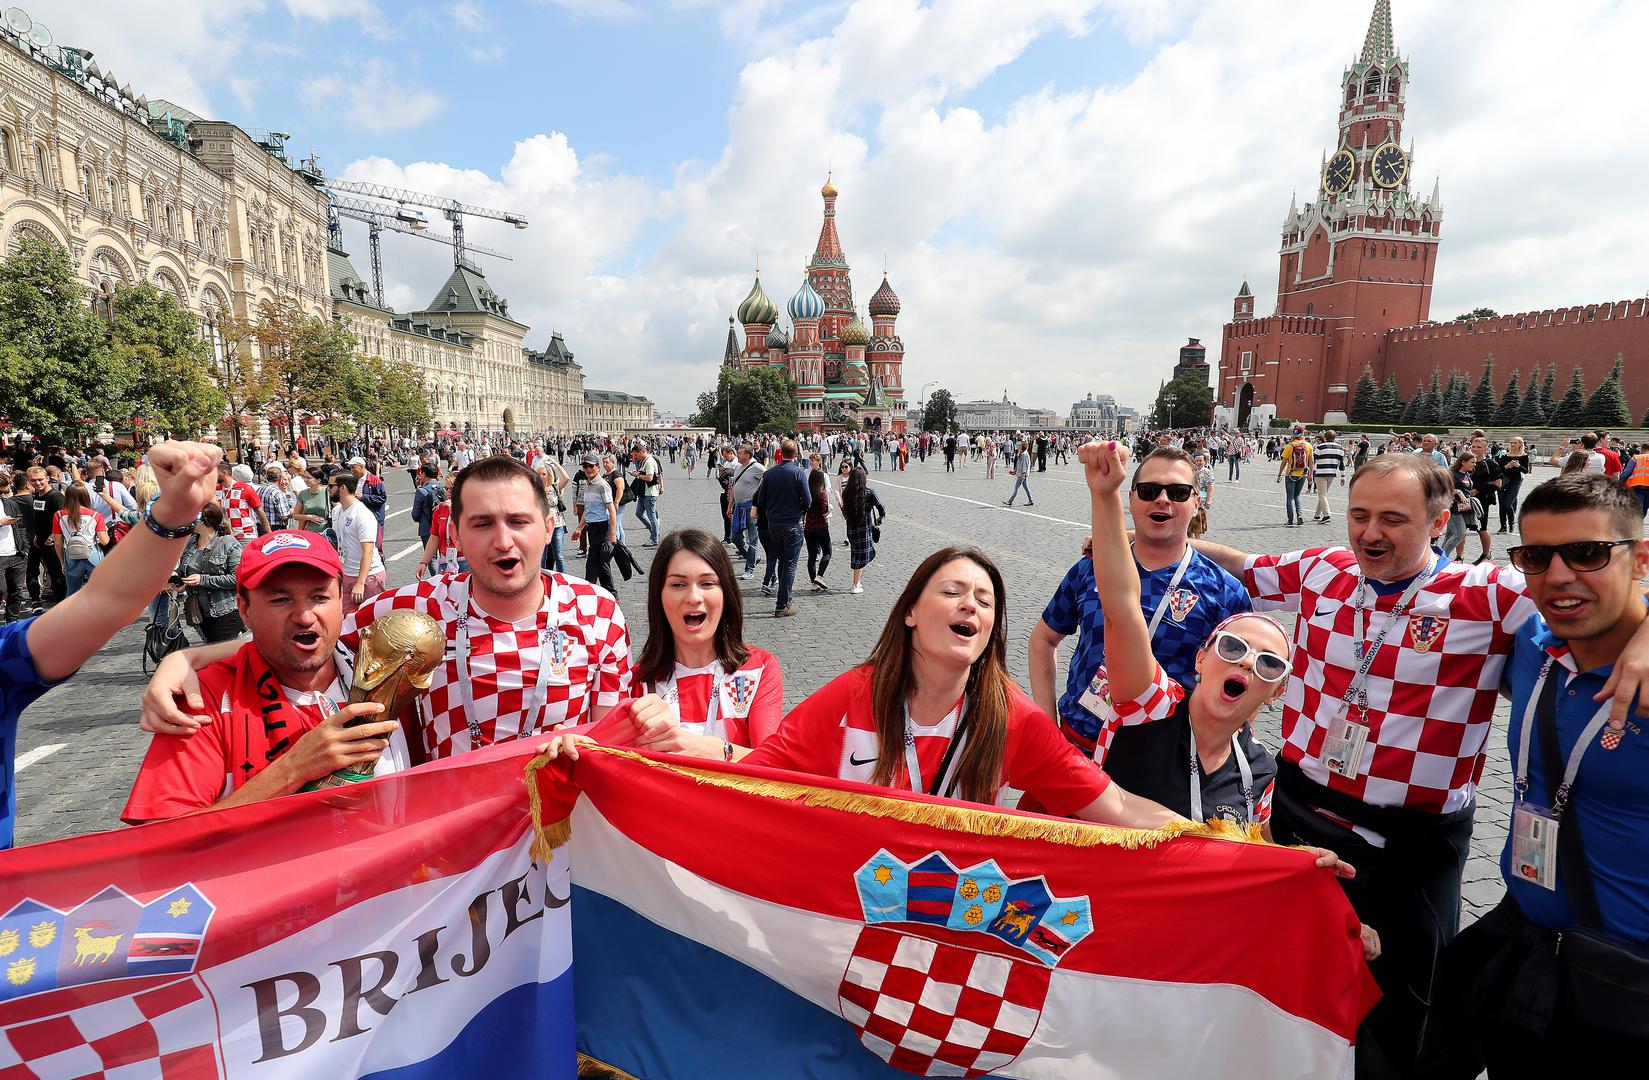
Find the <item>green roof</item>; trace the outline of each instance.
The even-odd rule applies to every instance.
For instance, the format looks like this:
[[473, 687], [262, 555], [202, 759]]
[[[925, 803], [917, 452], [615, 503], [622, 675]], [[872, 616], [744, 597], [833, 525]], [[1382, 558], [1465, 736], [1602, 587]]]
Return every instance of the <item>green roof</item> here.
[[651, 400], [643, 396], [633, 395], [617, 391], [597, 389], [584, 389], [583, 394], [586, 402], [627, 403], [643, 403], [651, 405]]
[[369, 284], [362, 279], [353, 266], [347, 253], [329, 246], [327, 255], [331, 294], [333, 299], [383, 312], [391, 311], [378, 303]]
[[427, 306], [418, 313], [436, 316], [456, 314], [488, 314], [520, 324], [509, 315], [508, 302], [493, 291], [480, 270], [472, 264], [465, 262], [458, 264]]

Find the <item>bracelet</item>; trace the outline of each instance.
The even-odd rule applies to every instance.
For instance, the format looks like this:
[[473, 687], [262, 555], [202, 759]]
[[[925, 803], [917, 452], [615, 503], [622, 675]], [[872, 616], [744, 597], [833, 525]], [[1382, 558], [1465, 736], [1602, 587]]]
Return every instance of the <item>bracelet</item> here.
[[733, 745], [728, 740], [724, 739], [723, 755], [725, 761], [729, 762], [733, 761], [734, 751]]
[[168, 527], [161, 524], [153, 515], [152, 511], [153, 501], [150, 506], [146, 507], [143, 516], [143, 521], [150, 531], [164, 540], [173, 540], [186, 537], [192, 533], [200, 520], [200, 514], [185, 524], [177, 527]]

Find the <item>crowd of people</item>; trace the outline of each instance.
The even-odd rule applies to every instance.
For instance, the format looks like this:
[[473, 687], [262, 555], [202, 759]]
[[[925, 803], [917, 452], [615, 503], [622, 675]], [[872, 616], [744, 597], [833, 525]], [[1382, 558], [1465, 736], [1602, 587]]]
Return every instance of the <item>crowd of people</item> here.
[[[1309, 477], [1325, 522], [1330, 489], [1344, 485], [1345, 542], [1255, 555], [1203, 539], [1215, 463], [1252, 457], [1259, 446], [1233, 432], [1150, 436], [1135, 450], [1101, 439], [1078, 446], [1094, 530], [1029, 635], [1030, 692], [1008, 675], [1007, 586], [993, 558], [974, 546], [944, 546], [923, 560], [899, 593], [868, 657], [784, 711], [782, 656], [748, 640], [741, 587], [765, 560], [762, 593], [792, 615], [794, 576], [805, 544], [811, 583], [825, 586], [840, 513], [857, 592], [883, 519], [860, 437], [681, 440], [673, 447], [531, 440], [268, 454], [262, 491], [200, 444], [156, 444], [127, 485], [78, 461], [57, 467], [88, 493], [59, 534], [84, 530], [112, 570], [88, 568], [63, 602], [0, 628], [0, 737], [11, 747], [20, 710], [168, 590], [199, 608], [201, 645], [165, 656], [144, 694], [141, 727], [154, 734], [121, 818], [133, 824], [291, 793], [341, 768], [380, 775], [514, 739], [551, 733], [550, 751], [575, 758], [591, 741], [752, 764], [1135, 828], [1219, 817], [1292, 845], [1341, 881], [1362, 924], [1363, 951], [1384, 994], [1358, 1035], [1359, 1076], [1518, 1076], [1639, 1049], [1648, 1041], [1649, 745], [1634, 699], [1649, 670], [1642, 504], [1628, 483], [1639, 458], [1611, 465], [1596, 435], [1582, 467], [1510, 496], [1520, 540], [1500, 562], [1459, 558], [1451, 525], [1483, 459], [1527, 473], [1529, 453], [1392, 438], [1377, 447], [1296, 432], [1275, 449], [1294, 521]], [[383, 718], [375, 705], [345, 705], [355, 650], [367, 625], [398, 609], [428, 613], [452, 644], [411, 715]], [[1501, 860], [1507, 895], [1493, 913], [1461, 933], [1461, 889], [1496, 703], [1510, 697], [1514, 808]], [[397, 457], [417, 483], [412, 512], [424, 545], [417, 581], [389, 590], [382, 579], [383, 468]], [[716, 478], [724, 535], [659, 525], [660, 451]], [[646, 568], [646, 640], [638, 657], [610, 582], [629, 503], [654, 555]], [[1036, 443], [959, 436], [936, 443], [946, 457], [1008, 455], [1019, 492]], [[1273, 701], [1282, 707], [1281, 745], [1273, 752], [1254, 735], [1253, 721]], [[0, 844], [9, 844], [14, 807], [8, 754]], [[585, 576], [568, 575], [564, 555], [582, 543]], [[1078, 635], [1060, 690], [1058, 648]], [[1490, 553], [1480, 513], [1465, 523]], [[118, 518], [128, 526], [121, 540], [99, 536]]]

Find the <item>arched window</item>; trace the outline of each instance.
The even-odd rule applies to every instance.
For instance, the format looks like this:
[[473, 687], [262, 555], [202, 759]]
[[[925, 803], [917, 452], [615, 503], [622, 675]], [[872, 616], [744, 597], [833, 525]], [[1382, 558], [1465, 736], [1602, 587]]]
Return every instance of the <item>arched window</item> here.
[[1364, 81], [1363, 94], [1367, 96], [1377, 95], [1380, 91], [1382, 80], [1382, 74], [1379, 69], [1373, 68], [1367, 74]]
[[89, 166], [82, 166], [80, 170], [81, 193], [92, 205], [96, 205], [97, 196], [94, 170]]
[[168, 204], [164, 210], [164, 227], [166, 236], [172, 236], [176, 234], [177, 230], [177, 214], [174, 206]]
[[111, 176], [105, 179], [106, 204], [109, 211], [118, 214], [121, 208], [118, 193], [118, 181], [115, 177]]
[[1354, 78], [1348, 82], [1346, 89], [1346, 102], [1348, 105], [1355, 102], [1357, 95], [1357, 84]]
[[211, 239], [211, 250], [213, 254], [222, 256], [221, 237], [221, 229], [215, 225], [212, 230]]
[[36, 143], [34, 150], [34, 158], [36, 174], [36, 178], [39, 182], [48, 186], [55, 186], [55, 177], [54, 172], [48, 168], [48, 156], [45, 145]]
[[0, 162], [7, 171], [18, 172], [18, 163], [13, 135], [9, 129], [0, 126]]
[[1314, 303], [1308, 303], [1305, 314], [1308, 316], [1314, 315]]
[[1394, 70], [1390, 75], [1387, 81], [1387, 94], [1392, 97], [1399, 96], [1400, 84], [1399, 74]]
[[143, 199], [143, 219], [146, 224], [152, 227], [155, 223], [154, 210], [154, 199], [152, 195], [145, 195]]

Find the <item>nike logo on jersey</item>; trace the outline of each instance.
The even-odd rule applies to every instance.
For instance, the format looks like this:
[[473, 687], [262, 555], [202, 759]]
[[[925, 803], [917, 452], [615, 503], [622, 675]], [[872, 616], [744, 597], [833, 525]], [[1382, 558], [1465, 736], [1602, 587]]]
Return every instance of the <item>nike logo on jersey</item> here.
[[1314, 617], [1320, 618], [1334, 613], [1344, 605], [1338, 602], [1331, 602], [1324, 606], [1320, 607], [1316, 612]]
[[860, 766], [872, 764], [877, 760], [875, 756], [870, 757], [862, 760], [851, 754], [849, 758], [851, 764], [855, 766]]

